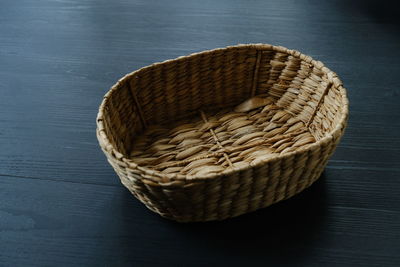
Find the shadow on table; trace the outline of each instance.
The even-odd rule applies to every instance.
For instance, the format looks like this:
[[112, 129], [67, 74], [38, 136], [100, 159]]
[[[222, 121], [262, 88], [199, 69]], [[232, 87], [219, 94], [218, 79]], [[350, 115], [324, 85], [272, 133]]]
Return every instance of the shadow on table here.
[[113, 218], [107, 228], [117, 238], [105, 245], [105, 251], [116, 256], [117, 261], [112, 264], [124, 264], [141, 263], [158, 264], [162, 262], [164, 266], [190, 266], [194, 263], [207, 266], [232, 265], [244, 266], [250, 264], [261, 265], [270, 264], [274, 265], [278, 264], [308, 265], [314, 254], [318, 253], [315, 249], [324, 237], [322, 229], [326, 229], [328, 215], [328, 195], [324, 173], [318, 181], [295, 197], [249, 214], [222, 221], [201, 223], [179, 223], [167, 220], [144, 208], [142, 204], [135, 200], [127, 190], [116, 201], [123, 203], [118, 205], [113, 205]]
[[293, 198], [249, 214], [240, 216], [236, 218], [218, 222], [183, 224], [171, 223], [180, 236], [184, 235], [188, 238], [197, 240], [199, 246], [205, 246], [210, 250], [218, 251], [226, 255], [240, 255], [242, 258], [248, 256], [249, 259], [256, 257], [268, 258], [268, 262], [276, 260], [282, 263], [289, 263], [293, 261], [299, 262], [302, 257], [306, 257], [307, 253], [315, 240], [318, 239], [320, 231], [325, 222], [327, 207], [327, 192], [325, 178], [323, 173], [319, 180], [312, 186]]

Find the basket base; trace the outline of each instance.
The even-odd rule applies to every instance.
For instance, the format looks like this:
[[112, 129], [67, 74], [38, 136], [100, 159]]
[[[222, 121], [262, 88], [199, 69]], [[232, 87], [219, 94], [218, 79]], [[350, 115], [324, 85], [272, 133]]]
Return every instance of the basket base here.
[[134, 140], [134, 146], [130, 154], [132, 161], [144, 167], [158, 171], [167, 176], [179, 175], [188, 177], [212, 175], [248, 165], [253, 165], [269, 158], [307, 146], [315, 142], [314, 137], [304, 122], [276, 105], [272, 97], [257, 96], [250, 99], [233, 109], [220, 111], [216, 114], [207, 114], [201, 111], [198, 117], [187, 119], [169, 127], [165, 125], [157, 126], [151, 126], [141, 135]]

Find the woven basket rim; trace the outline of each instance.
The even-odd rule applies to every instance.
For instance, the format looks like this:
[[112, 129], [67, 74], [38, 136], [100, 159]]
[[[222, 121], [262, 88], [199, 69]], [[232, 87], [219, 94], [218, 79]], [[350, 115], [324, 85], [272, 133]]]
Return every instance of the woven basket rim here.
[[[185, 56], [181, 56], [176, 58], [154, 63], [138, 69], [132, 72], [127, 74], [118, 80], [109, 90], [104, 96], [98, 110], [96, 121], [96, 134], [101, 147], [117, 159], [125, 163], [132, 169], [138, 169], [145, 173], [146, 177], [140, 176], [140, 179], [153, 181], [164, 186], [175, 186], [177, 182], [179, 183], [187, 181], [191, 182], [196, 181], [207, 180], [227, 175], [236, 172], [244, 171], [249, 169], [267, 164], [267, 163], [297, 155], [310, 152], [316, 148], [332, 140], [334, 136], [340, 135], [341, 131], [345, 126], [348, 118], [349, 110], [349, 102], [346, 90], [337, 74], [324, 65], [321, 61], [314, 60], [313, 58], [302, 53], [296, 50], [286, 48], [282, 46], [276, 46], [268, 44], [256, 43], [258, 44], [241, 44], [197, 52]], [[159, 171], [138, 165], [132, 160], [119, 151], [110, 141], [104, 130], [103, 119], [103, 114], [107, 100], [114, 91], [118, 90], [120, 85], [127, 80], [143, 70], [164, 64], [168, 62], [181, 60], [198, 55], [203, 55], [226, 49], [244, 48], [245, 47], [263, 50], [271, 50], [288, 54], [298, 58], [307, 63], [320, 70], [327, 75], [328, 81], [341, 92], [343, 99], [343, 104], [341, 107], [341, 116], [335, 128], [329, 132], [321, 139], [310, 145], [305, 148], [301, 148], [295, 151], [282, 154], [266, 159], [255, 164], [237, 168], [228, 172], [215, 173], [202, 176], [189, 176], [181, 174], [164, 174]], [[158, 178], [168, 178], [167, 181]]]

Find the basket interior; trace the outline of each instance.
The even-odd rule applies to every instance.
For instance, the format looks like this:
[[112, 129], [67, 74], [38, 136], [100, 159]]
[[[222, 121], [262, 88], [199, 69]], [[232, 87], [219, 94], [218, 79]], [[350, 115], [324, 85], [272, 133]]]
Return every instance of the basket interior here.
[[226, 171], [265, 160], [278, 154], [291, 152], [305, 147], [320, 139], [333, 130], [342, 114], [343, 98], [339, 88], [334, 86], [321, 69], [297, 56], [270, 49], [260, 49], [253, 46], [244, 46], [210, 51], [146, 67], [124, 78], [112, 91], [104, 102], [103, 120], [106, 134], [113, 146], [126, 157], [141, 166], [158, 171], [166, 175], [202, 176]]

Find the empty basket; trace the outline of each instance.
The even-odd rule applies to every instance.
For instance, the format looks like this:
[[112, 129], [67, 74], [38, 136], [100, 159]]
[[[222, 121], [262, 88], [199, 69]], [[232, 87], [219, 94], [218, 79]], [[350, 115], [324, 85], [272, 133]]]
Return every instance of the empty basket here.
[[295, 195], [309, 186], [319, 177], [343, 134], [348, 116], [348, 102], [345, 89], [336, 74], [319, 62], [297, 51], [265, 44], [252, 44], [235, 46], [198, 53], [151, 65], [130, 73], [117, 82], [105, 96], [99, 110], [97, 121], [97, 136], [102, 149], [121, 180], [131, 193], [153, 211], [164, 217], [182, 222], [220, 220], [236, 216], [265, 207]]

